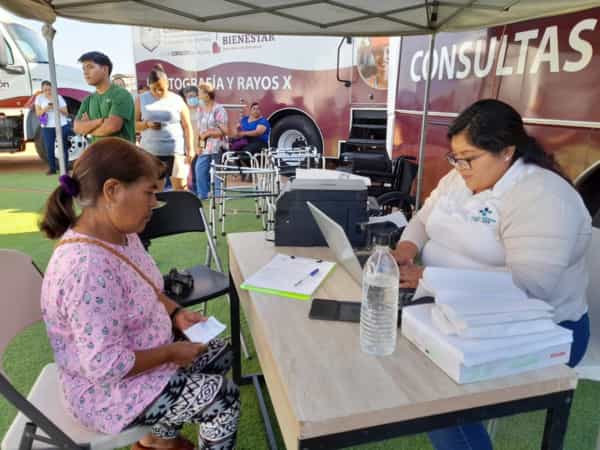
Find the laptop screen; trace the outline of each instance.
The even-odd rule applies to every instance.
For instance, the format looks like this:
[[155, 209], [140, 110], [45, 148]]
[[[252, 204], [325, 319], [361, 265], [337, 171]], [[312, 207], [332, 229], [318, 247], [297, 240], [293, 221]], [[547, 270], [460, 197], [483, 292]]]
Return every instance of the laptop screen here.
[[358, 259], [341, 225], [336, 222], [310, 202], [306, 202], [313, 216], [329, 247], [333, 252], [338, 262], [347, 270], [357, 283], [362, 284], [362, 269]]

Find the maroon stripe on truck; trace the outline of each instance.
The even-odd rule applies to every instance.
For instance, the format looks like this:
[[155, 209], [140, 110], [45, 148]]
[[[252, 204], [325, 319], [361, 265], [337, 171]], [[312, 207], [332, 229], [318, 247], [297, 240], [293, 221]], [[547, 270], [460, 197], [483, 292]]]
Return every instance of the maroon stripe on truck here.
[[30, 98], [31, 97], [25, 96], [21, 96], [17, 97], [14, 97], [6, 99], [0, 100], [0, 108], [19, 108], [26, 107]]

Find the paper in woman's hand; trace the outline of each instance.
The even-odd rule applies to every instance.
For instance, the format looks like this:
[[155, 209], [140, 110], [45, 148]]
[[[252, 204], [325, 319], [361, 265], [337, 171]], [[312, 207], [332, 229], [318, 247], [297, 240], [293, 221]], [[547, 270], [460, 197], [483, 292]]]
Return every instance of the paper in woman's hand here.
[[219, 322], [216, 318], [211, 316], [205, 321], [197, 323], [183, 331], [186, 336], [191, 342], [198, 343], [208, 343], [224, 331], [226, 327], [223, 323]]

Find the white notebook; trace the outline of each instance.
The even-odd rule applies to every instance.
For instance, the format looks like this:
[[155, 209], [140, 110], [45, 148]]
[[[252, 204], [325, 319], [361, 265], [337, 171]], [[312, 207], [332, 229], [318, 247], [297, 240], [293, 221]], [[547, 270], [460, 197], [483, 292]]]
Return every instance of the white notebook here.
[[271, 261], [244, 281], [241, 285], [242, 289], [302, 300], [310, 300], [313, 294], [335, 266], [335, 263], [319, 259], [291, 256], [277, 253]]

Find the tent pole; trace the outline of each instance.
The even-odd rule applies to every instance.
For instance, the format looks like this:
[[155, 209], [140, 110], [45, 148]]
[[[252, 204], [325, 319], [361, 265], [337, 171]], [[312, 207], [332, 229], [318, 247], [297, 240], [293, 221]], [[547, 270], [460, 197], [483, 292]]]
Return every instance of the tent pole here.
[[42, 33], [47, 43], [48, 58], [50, 77], [52, 92], [52, 97], [54, 105], [53, 111], [55, 115], [56, 144], [55, 149], [57, 146], [59, 150], [57, 155], [55, 155], [59, 162], [60, 175], [67, 173], [68, 161], [65, 161], [63, 148], [64, 147], [60, 115], [60, 104], [58, 100], [58, 88], [55, 63], [53, 43], [54, 36], [56, 32], [50, 23], [46, 23], [42, 29]]
[[415, 209], [419, 209], [421, 202], [423, 177], [425, 156], [427, 121], [429, 108], [431, 79], [433, 75], [432, 70], [433, 64], [432, 64], [435, 45], [435, 39], [436, 35], [434, 32], [431, 36], [429, 45], [428, 54], [429, 55], [427, 72], [428, 72], [425, 82], [425, 90], [423, 104], [423, 111], [420, 135], [418, 158], [417, 186], [416, 193]]

